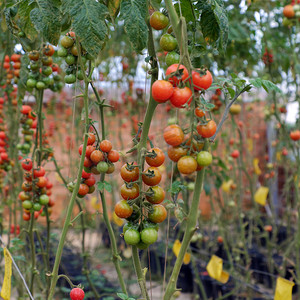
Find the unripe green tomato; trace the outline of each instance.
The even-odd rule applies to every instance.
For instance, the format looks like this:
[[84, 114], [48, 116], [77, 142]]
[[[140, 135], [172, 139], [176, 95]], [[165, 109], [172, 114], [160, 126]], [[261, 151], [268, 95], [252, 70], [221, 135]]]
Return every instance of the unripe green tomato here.
[[87, 53], [86, 55], [86, 59], [89, 60], [94, 60], [94, 58], [91, 54]]
[[197, 162], [199, 166], [209, 166], [212, 162], [212, 156], [210, 152], [206, 151], [200, 151], [197, 156]]
[[40, 81], [38, 81], [36, 85], [36, 88], [40, 90], [42, 90], [46, 88], [46, 86], [44, 82]]
[[167, 54], [165, 58], [165, 63], [166, 61], [167, 66], [171, 66], [173, 64], [178, 64], [180, 61], [180, 55], [174, 51], [172, 51]]
[[53, 72], [51, 67], [50, 66], [46, 66], [42, 68], [42, 73], [46, 76], [48, 76], [52, 74], [52, 72]]
[[34, 211], [40, 211], [42, 207], [43, 206], [39, 203], [34, 203], [33, 207]]
[[51, 76], [51, 79], [50, 77], [48, 81], [50, 82], [48, 84], [50, 85], [54, 85], [54, 80]]
[[298, 18], [300, 17], [300, 11], [298, 11], [295, 13], [295, 17]]
[[63, 48], [59, 48], [57, 52], [57, 55], [60, 57], [66, 57], [68, 54], [68, 50], [67, 49], [62, 47]]
[[24, 32], [22, 31], [21, 30], [18, 34], [19, 37], [22, 38], [26, 36]]
[[62, 82], [58, 82], [57, 85], [59, 91], [64, 87], [64, 83]]
[[54, 81], [60, 81], [61, 79], [60, 75], [54, 75], [53, 77]]
[[74, 40], [70, 37], [69, 36], [65, 36], [61, 39], [61, 43], [62, 47], [67, 48], [73, 47], [71, 46], [74, 44]]
[[66, 75], [64, 78], [64, 80], [67, 84], [71, 84], [76, 82], [76, 78], [74, 74], [69, 74], [71, 75]]
[[34, 88], [35, 87], [37, 83], [35, 79], [28, 79], [26, 83], [27, 87], [30, 88]]
[[30, 69], [33, 71], [35, 71], [39, 69], [39, 63], [35, 61], [31, 61], [30, 64]]
[[77, 75], [78, 80], [83, 80], [84, 79], [83, 72], [80, 70], [78, 70], [76, 75]]
[[65, 60], [68, 65], [72, 65], [75, 64], [76, 60], [75, 56], [71, 55], [68, 55], [65, 59]]
[[29, 143], [24, 143], [22, 146], [22, 150], [26, 152], [28, 151], [29, 153], [31, 146]]
[[141, 237], [139, 232], [135, 229], [128, 229], [125, 233], [124, 235], [124, 239], [127, 244], [130, 245], [137, 245], [140, 241]]
[[295, 12], [300, 11], [300, 5], [299, 4], [295, 4], [293, 7], [293, 8]]
[[108, 164], [105, 162], [102, 161], [98, 163], [97, 166], [97, 170], [101, 173], [106, 173], [108, 169], [109, 165], [108, 167]]
[[156, 229], [152, 228], [145, 228], [147, 229], [143, 229], [141, 233], [141, 241], [146, 244], [148, 245], [152, 244], [156, 242], [158, 237], [158, 233]]
[[32, 136], [30, 135], [25, 135], [24, 138], [25, 143], [26, 142], [30, 142], [32, 140]]
[[190, 182], [189, 184], [188, 182], [187, 188], [189, 191], [193, 191], [195, 187], [195, 183], [194, 182]]
[[172, 51], [176, 49], [177, 45], [177, 40], [171, 35], [167, 33], [163, 35], [162, 36], [160, 40], [160, 47], [165, 51]]
[[142, 242], [139, 242], [136, 246], [139, 248], [137, 249], [143, 250], [147, 249], [149, 245]]
[[81, 58], [83, 65], [85, 65], [87, 61], [87, 58], [84, 56], [81, 57]]
[[27, 119], [25, 123], [30, 126], [32, 125], [33, 121], [32, 119]]
[[47, 205], [49, 202], [49, 197], [46, 195], [44, 194], [40, 196], [39, 199], [39, 203], [42, 205]]
[[44, 79], [43, 77], [43, 81], [47, 87], [48, 86], [49, 86], [51, 82], [51, 78], [49, 77], [45, 77]]
[[28, 210], [32, 208], [33, 205], [31, 201], [30, 200], [26, 200], [22, 202], [22, 206], [23, 208]]
[[95, 186], [90, 186], [89, 189], [88, 194], [92, 194], [95, 190]]

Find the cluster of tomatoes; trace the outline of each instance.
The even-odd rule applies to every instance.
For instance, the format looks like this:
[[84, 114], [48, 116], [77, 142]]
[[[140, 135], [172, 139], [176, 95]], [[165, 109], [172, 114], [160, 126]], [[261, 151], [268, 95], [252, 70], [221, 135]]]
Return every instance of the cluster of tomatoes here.
[[3, 67], [6, 71], [7, 72], [6, 77], [7, 78], [6, 82], [7, 84], [11, 84], [12, 83], [12, 79], [16, 84], [18, 82], [19, 74], [20, 76], [21, 60], [21, 55], [19, 54], [12, 54], [10, 58], [8, 55], [5, 56], [4, 61]]
[[290, 19], [299, 18], [300, 16], [300, 1], [298, 0], [297, 1], [297, 5], [295, 0], [292, 0], [291, 4], [285, 6], [283, 10], [283, 14], [285, 18]]
[[[82, 198], [86, 195], [94, 192], [95, 188], [96, 179], [93, 175], [105, 174], [110, 174], [114, 172], [115, 168], [114, 164], [119, 160], [120, 156], [117, 150], [112, 149], [112, 143], [108, 140], [102, 140], [99, 144], [99, 141], [96, 142], [96, 137], [94, 133], [90, 132], [88, 138], [86, 152], [84, 160], [84, 169], [82, 172], [82, 177], [78, 193], [78, 197]], [[79, 154], [82, 155], [83, 144], [79, 146]], [[72, 191], [75, 183], [71, 183], [69, 186]]]
[[[167, 68], [166, 72], [166, 76], [169, 80], [156, 80], [152, 86], [152, 95], [153, 99], [159, 103], [164, 103], [170, 100], [170, 103], [175, 107], [179, 108], [183, 108], [185, 104], [190, 104], [192, 100], [193, 96], [192, 90], [187, 84], [193, 87], [195, 91], [205, 90], [209, 88], [212, 83], [212, 77], [211, 73], [207, 70], [201, 70], [193, 71], [190, 77], [187, 70], [183, 65], [173, 64]], [[188, 79], [192, 76], [192, 82]]]
[[265, 51], [263, 55], [263, 58], [262, 58], [265, 65], [267, 66], [273, 63], [274, 59], [273, 61], [273, 55], [271, 51], [270, 51], [266, 46]]
[[291, 131], [290, 134], [290, 138], [294, 141], [299, 141], [300, 139], [300, 130], [293, 130], [295, 131]]
[[29, 158], [24, 158], [21, 163], [23, 170], [25, 171], [24, 176], [24, 181], [22, 184], [22, 190], [19, 194], [19, 198], [22, 202], [22, 206], [24, 210], [23, 217], [24, 221], [29, 221], [33, 212], [36, 219], [40, 215], [44, 215], [43, 206], [48, 210], [48, 214], [50, 215], [52, 211], [51, 207], [54, 205], [54, 201], [52, 201], [50, 197], [51, 193], [52, 184], [45, 175], [46, 171], [42, 166], [36, 167], [38, 168], [33, 168], [33, 161]]
[[29, 105], [23, 105], [21, 109], [21, 117], [20, 122], [22, 125], [23, 143], [17, 145], [18, 150], [20, 150], [22, 154], [29, 154], [32, 145], [33, 139], [33, 135], [35, 134], [35, 130], [37, 127], [37, 117], [35, 113]]
[[68, 66], [66, 70], [66, 74], [64, 78], [65, 83], [71, 84], [76, 82], [76, 78], [79, 80], [83, 80], [84, 78], [83, 72], [86, 70], [82, 70], [77, 61], [78, 55], [79, 50], [81, 54], [81, 59], [84, 65], [86, 65], [87, 60], [91, 60], [92, 58], [80, 45], [80, 51], [77, 47], [75, 41], [75, 32], [69, 32], [60, 40], [61, 46], [57, 52], [58, 56], [63, 58]]
[[27, 90], [31, 92], [35, 88], [39, 90], [43, 90], [48, 88], [55, 92], [60, 91], [64, 85], [61, 79], [59, 66], [53, 62], [53, 58], [52, 57], [55, 52], [53, 46], [49, 45], [45, 45], [41, 51], [34, 50], [29, 52], [28, 56], [30, 60], [29, 70], [30, 70], [26, 84]]
[[135, 163], [128, 163], [122, 166], [120, 173], [121, 176], [124, 181], [120, 192], [123, 199], [115, 205], [115, 214], [120, 218], [127, 219], [128, 223], [125, 224], [123, 228], [124, 240], [129, 245], [136, 245], [140, 249], [145, 249], [151, 244], [155, 243], [158, 237], [158, 224], [164, 221], [167, 216], [167, 212], [164, 206], [161, 204], [165, 197], [165, 191], [159, 184], [161, 180], [162, 176], [158, 168], [164, 163], [165, 156], [162, 150], [158, 148], [152, 148], [146, 155], [146, 161], [149, 166], [141, 175], [141, 178], [144, 184], [148, 186], [146, 192], [140, 191], [140, 169]]

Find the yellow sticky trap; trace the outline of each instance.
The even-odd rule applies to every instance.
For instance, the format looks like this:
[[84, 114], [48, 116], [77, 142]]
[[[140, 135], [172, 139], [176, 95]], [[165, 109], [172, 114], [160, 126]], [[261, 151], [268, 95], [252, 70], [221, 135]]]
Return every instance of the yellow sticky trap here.
[[112, 217], [113, 221], [117, 226], [121, 227], [123, 225], [124, 221], [124, 220], [118, 217], [115, 213], [116, 212], [113, 212], [113, 216]]
[[100, 203], [97, 203], [97, 199], [95, 196], [91, 198], [91, 206], [94, 208], [92, 209], [99, 210], [100, 210]]
[[223, 260], [220, 258], [214, 255], [213, 255], [210, 260], [206, 268], [207, 272], [208, 272], [209, 276], [218, 281], [224, 284], [229, 280], [229, 273], [228, 273], [225, 271], [223, 271]]
[[261, 173], [262, 173], [260, 168], [259, 165], [259, 160], [258, 158], [254, 158], [253, 160], [253, 164], [254, 170], [256, 175], [261, 175]]
[[276, 159], [277, 161], [281, 161], [281, 152], [276, 152]]
[[221, 187], [223, 191], [228, 193], [229, 191], [230, 193], [231, 187], [232, 183], [233, 185], [233, 180], [230, 180], [226, 182], [223, 182]]
[[251, 152], [253, 151], [253, 140], [249, 138], [248, 137], [247, 142], [248, 151]]
[[10, 300], [11, 294], [11, 285], [12, 267], [12, 260], [9, 252], [5, 246], [4, 251], [5, 270], [3, 285], [2, 286], [2, 287], [0, 296], [5, 300]]
[[290, 281], [280, 277], [278, 277], [276, 283], [275, 295], [274, 300], [292, 300], [292, 288], [294, 285], [294, 283]]
[[[181, 247], [181, 242], [178, 240], [177, 239], [174, 243], [174, 244], [172, 249], [175, 256], [178, 257]], [[183, 263], [185, 264], [189, 264], [191, 259], [191, 255], [189, 253], [185, 253]]]
[[268, 195], [269, 189], [268, 187], [261, 186], [256, 192], [254, 196], [254, 198], [255, 202], [256, 202], [261, 205], [264, 206], [266, 205], [266, 200]]

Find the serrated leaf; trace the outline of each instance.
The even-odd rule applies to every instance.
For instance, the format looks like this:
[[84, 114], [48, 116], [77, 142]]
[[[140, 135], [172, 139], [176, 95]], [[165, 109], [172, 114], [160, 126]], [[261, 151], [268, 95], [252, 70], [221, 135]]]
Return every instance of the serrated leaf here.
[[20, 77], [18, 83], [18, 91], [17, 96], [18, 100], [23, 99], [25, 95], [27, 87], [26, 84], [28, 77], [28, 71], [27, 66], [29, 65], [30, 61], [27, 55], [22, 55], [21, 60]]
[[121, 3], [120, 14], [121, 12], [120, 18], [124, 20], [124, 28], [132, 44], [134, 49], [138, 52], [140, 52], [146, 47], [148, 39], [148, 28], [145, 21], [146, 16], [147, 12], [147, 1], [143, 0], [123, 0]]
[[266, 80], [262, 80], [262, 85], [264, 89], [268, 92], [269, 91], [274, 91], [280, 93], [282, 93], [281, 89], [278, 88], [275, 84], [270, 81]]
[[230, 95], [231, 98], [234, 98], [235, 94], [235, 93], [234, 89], [230, 88], [231, 87], [226, 87], [227, 90]]
[[37, 36], [37, 31], [33, 25], [31, 20], [30, 17], [30, 13], [32, 9], [36, 7], [36, 3], [28, 0], [24, 0], [26, 1], [23, 1], [19, 4], [18, 13], [20, 17], [20, 26], [21, 30], [25, 33], [26, 37], [31, 41], [33, 41]]
[[97, 56], [103, 47], [107, 39], [108, 33], [108, 28], [105, 19], [109, 14], [107, 7], [101, 3], [94, 0], [63, 0], [63, 7], [68, 10], [72, 20], [72, 26], [75, 33], [79, 38], [82, 45], [88, 53], [92, 55]]
[[259, 78], [255, 78], [257, 79], [251, 79], [250, 82], [253, 86], [257, 88], [261, 88], [262, 86], [262, 80]]
[[58, 4], [57, 0], [36, 0], [37, 7], [33, 8], [30, 13], [30, 18], [36, 29], [39, 32], [43, 35], [45, 41], [47, 41], [52, 44], [57, 45], [60, 37], [61, 24], [61, 13]]
[[177, 3], [174, 5], [176, 10], [179, 16], [181, 11], [182, 16], [185, 17], [187, 23], [191, 22], [195, 22], [195, 16], [193, 11], [193, 7], [191, 1], [189, 0], [180, 0], [180, 10], [179, 7], [179, 3]]
[[121, 0], [108, 0], [107, 5], [109, 13], [113, 21], [115, 19], [118, 14], [120, 8], [120, 4]]

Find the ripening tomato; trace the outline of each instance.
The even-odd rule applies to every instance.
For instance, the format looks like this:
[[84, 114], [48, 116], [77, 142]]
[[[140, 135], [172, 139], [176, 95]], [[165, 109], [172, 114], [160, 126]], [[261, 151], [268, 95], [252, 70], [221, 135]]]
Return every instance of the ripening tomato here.
[[138, 180], [139, 176], [139, 168], [136, 166], [129, 164], [124, 164], [121, 169], [120, 172], [120, 174], [123, 180], [127, 182], [132, 182]]
[[190, 104], [190, 103], [192, 99], [192, 92], [190, 88], [188, 87], [180, 88], [175, 86], [174, 91], [170, 99], [171, 104], [175, 107], [179, 108], [183, 107], [183, 105], [187, 103]]
[[21, 112], [23, 114], [27, 114], [33, 109], [28, 105], [22, 105]]
[[111, 150], [108, 154], [107, 157], [110, 162], [114, 163], [118, 161], [120, 157], [119, 152], [115, 150]]
[[93, 163], [89, 158], [85, 157], [84, 160], [84, 167], [88, 168], [92, 166], [93, 164]]
[[240, 154], [238, 150], [234, 150], [233, 152], [232, 150], [231, 157], [233, 158], [237, 158], [241, 155]]
[[31, 217], [30, 212], [29, 214], [25, 212], [23, 214], [23, 220], [25, 221], [29, 221]]
[[43, 188], [46, 187], [47, 183], [47, 179], [43, 176], [42, 177], [38, 177], [38, 180], [36, 184], [39, 188]]
[[205, 75], [205, 70], [199, 70], [199, 74], [197, 71], [192, 71], [192, 77], [194, 88], [194, 90], [199, 90], [204, 89], [204, 90], [208, 89], [211, 85], [213, 81], [213, 79], [211, 74], [207, 69]]
[[188, 150], [188, 149], [179, 146], [177, 147], [169, 147], [168, 150], [168, 156], [172, 161], [177, 162], [178, 162], [179, 159], [187, 154]]
[[91, 145], [94, 144], [94, 143], [96, 139], [96, 137], [93, 133], [89, 132], [88, 134], [88, 138], [87, 145]]
[[177, 76], [174, 76], [176, 75], [170, 77], [168, 80], [170, 82], [174, 85], [180, 84], [178, 83], [181, 81], [183, 81], [187, 79], [189, 74], [188, 73], [187, 69], [182, 65], [176, 64], [174, 64], [167, 68], [166, 72], [166, 76], [170, 75], [172, 73], [178, 73], [178, 75], [181, 74], [181, 78], [179, 80]]
[[103, 140], [102, 142], [101, 140], [100, 147], [101, 151], [106, 152], [107, 152], [107, 153], [111, 151], [112, 147], [112, 146], [111, 142], [107, 140]]
[[102, 152], [99, 150], [94, 150], [90, 155], [90, 159], [94, 164], [98, 164], [99, 162], [104, 160], [104, 156]]
[[32, 50], [34, 51], [31, 51], [28, 55], [30, 59], [30, 60], [35, 61], [37, 61], [39, 58], [39, 52], [36, 50]]
[[147, 193], [151, 193], [151, 195], [146, 195], [146, 199], [149, 200], [147, 201], [153, 204], [159, 204], [163, 201], [165, 197], [165, 193], [164, 189], [157, 185], [156, 186], [150, 187], [147, 191]]
[[95, 146], [89, 145], [86, 147], [86, 152], [85, 156], [88, 158], [90, 158], [91, 153], [95, 150]]
[[186, 174], [184, 175], [190, 174], [197, 170], [197, 162], [195, 158], [191, 156], [182, 156], [178, 161], [177, 165], [178, 171], [182, 174]]
[[154, 207], [152, 212], [148, 214], [148, 218], [151, 222], [155, 223], [159, 223], [163, 222], [166, 218], [167, 216], [167, 212], [164, 206], [160, 204], [152, 206]]
[[78, 193], [80, 196], [85, 196], [89, 191], [89, 186], [87, 184], [81, 183], [83, 184], [80, 184], [79, 188]]
[[160, 46], [164, 51], [168, 51], [168, 52], [172, 51], [176, 49], [178, 44], [176, 38], [175, 38], [170, 34], [166, 33], [162, 35], [160, 39]]
[[206, 151], [200, 151], [197, 156], [197, 160], [198, 166], [202, 167], [210, 165], [212, 162], [212, 156], [210, 152]]
[[283, 14], [286, 18], [293, 18], [295, 16], [295, 12], [293, 6], [291, 5], [287, 5], [284, 7]]
[[168, 25], [169, 21], [167, 17], [162, 13], [158, 11], [156, 11], [151, 15], [150, 20], [150, 26], [155, 29], [157, 30], [161, 30], [165, 28]]
[[161, 80], [156, 80], [152, 86], [152, 96], [155, 101], [159, 103], [163, 103], [169, 100], [172, 95], [174, 91], [173, 85], [169, 81]]
[[184, 134], [180, 126], [176, 125], [178, 124], [172, 124], [174, 125], [170, 125], [164, 129], [164, 139], [166, 143], [172, 146], [178, 146], [183, 142], [184, 138]]
[[32, 183], [30, 182], [24, 181], [22, 184], [22, 190], [26, 192], [33, 190], [32, 189]]
[[152, 156], [153, 154], [157, 155], [154, 157], [146, 156], [146, 162], [147, 162], [149, 166], [155, 167], [159, 167], [160, 166], [164, 163], [165, 157], [165, 156], [162, 150], [158, 148], [153, 148], [150, 151]]
[[126, 186], [126, 184], [123, 184], [120, 190], [121, 195], [123, 199], [127, 200], [131, 200], [137, 198], [139, 195], [139, 187], [136, 183], [131, 186], [133, 187]]
[[205, 117], [205, 112], [203, 112], [203, 110], [198, 107], [196, 107], [194, 112], [197, 117], [202, 118], [204, 115]]
[[89, 173], [84, 170], [82, 170], [82, 178], [87, 179], [91, 176], [91, 173]]
[[30, 195], [24, 191], [21, 191], [18, 196], [19, 198], [22, 202], [26, 200], [29, 200], [30, 199]]
[[292, 131], [290, 134], [290, 138], [295, 141], [296, 141], [300, 140], [300, 130], [294, 130], [296, 131]]
[[283, 156], [287, 156], [288, 154], [288, 150], [284, 147], [282, 150], [282, 154]]
[[144, 171], [142, 175], [142, 179], [145, 184], [149, 186], [154, 186], [160, 183], [162, 177], [160, 172], [158, 168], [154, 167], [149, 167], [148, 169]]
[[21, 164], [23, 169], [27, 171], [30, 171], [32, 169], [33, 163], [32, 165], [32, 160], [29, 158], [25, 159], [24, 159]]
[[47, 56], [53, 56], [53, 55], [55, 51], [52, 45], [48, 45], [44, 47], [43, 50], [43, 54]]
[[35, 178], [37, 177], [41, 177], [45, 175], [45, 169], [42, 167], [36, 167], [38, 168], [34, 169], [33, 173]]
[[96, 182], [96, 180], [94, 176], [92, 174], [89, 178], [84, 181], [84, 183], [90, 187], [94, 185]]
[[232, 104], [230, 108], [230, 112], [232, 115], [236, 115], [240, 113], [242, 108], [240, 104]]
[[200, 135], [204, 138], [209, 138], [213, 136], [216, 132], [217, 126], [215, 122], [216, 121], [210, 120], [205, 125], [199, 124], [197, 126], [197, 130], [199, 134]]
[[131, 216], [133, 211], [133, 208], [128, 204], [126, 200], [122, 200], [117, 203], [116, 204], [114, 210], [116, 215], [120, 218], [127, 218]]

